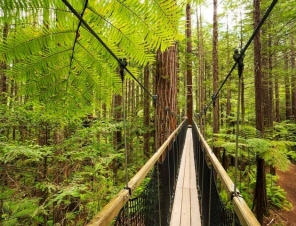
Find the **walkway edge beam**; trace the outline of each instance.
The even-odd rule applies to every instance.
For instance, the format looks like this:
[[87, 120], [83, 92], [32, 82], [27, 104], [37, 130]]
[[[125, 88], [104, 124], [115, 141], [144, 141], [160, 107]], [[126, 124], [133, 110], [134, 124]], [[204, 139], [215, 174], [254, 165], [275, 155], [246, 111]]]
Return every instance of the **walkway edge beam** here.
[[[196, 127], [198, 132], [199, 138], [214, 168], [220, 179], [225, 190], [227, 191], [229, 199], [233, 198], [232, 199], [234, 210], [239, 219], [241, 224], [244, 226], [260, 226], [260, 224], [255, 216], [246, 203], [244, 199], [240, 196], [235, 196], [232, 198], [233, 193], [234, 189], [234, 184], [233, 182], [211, 149], [205, 140], [196, 124], [195, 125]], [[239, 192], [238, 190], [237, 188], [237, 192]]]
[[182, 127], [186, 120], [184, 120], [179, 126], [168, 138], [156, 152], [128, 183], [128, 187], [130, 188], [131, 195], [129, 195], [129, 190], [123, 189], [96, 215], [94, 217], [86, 226], [109, 226], [111, 221], [117, 216], [122, 208], [130, 198], [133, 193], [138, 187], [149, 172], [153, 167], [154, 165], [165, 151], [168, 146], [175, 136], [179, 131]]

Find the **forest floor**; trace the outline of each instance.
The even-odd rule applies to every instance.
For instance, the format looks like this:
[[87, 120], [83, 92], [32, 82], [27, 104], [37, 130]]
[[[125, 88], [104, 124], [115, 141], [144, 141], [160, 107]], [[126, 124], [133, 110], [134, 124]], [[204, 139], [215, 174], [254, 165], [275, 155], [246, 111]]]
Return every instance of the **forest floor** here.
[[267, 220], [265, 225], [292, 226], [296, 226], [296, 165], [295, 163], [290, 166], [289, 170], [285, 172], [277, 171], [277, 173], [279, 176], [278, 184], [287, 192], [287, 198], [289, 202], [293, 205], [293, 207], [290, 212], [285, 210], [277, 211], [272, 211], [271, 214]]

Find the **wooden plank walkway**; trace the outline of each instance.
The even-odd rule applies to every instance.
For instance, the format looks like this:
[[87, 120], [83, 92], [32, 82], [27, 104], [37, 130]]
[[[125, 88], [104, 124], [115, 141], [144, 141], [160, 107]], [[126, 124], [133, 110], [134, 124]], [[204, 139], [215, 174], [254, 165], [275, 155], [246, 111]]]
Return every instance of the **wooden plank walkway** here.
[[188, 128], [180, 166], [174, 201], [171, 217], [170, 226], [201, 226], [200, 212], [199, 205], [198, 195], [196, 183], [196, 174], [194, 160], [193, 150], [192, 133], [192, 129]]

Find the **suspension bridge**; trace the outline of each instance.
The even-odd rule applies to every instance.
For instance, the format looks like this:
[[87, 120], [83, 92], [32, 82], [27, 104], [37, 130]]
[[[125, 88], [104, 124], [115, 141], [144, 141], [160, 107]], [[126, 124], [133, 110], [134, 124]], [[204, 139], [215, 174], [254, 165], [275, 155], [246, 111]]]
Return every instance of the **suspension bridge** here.
[[[248, 225], [253, 226], [260, 225], [240, 194], [238, 190], [234, 193], [234, 184], [206, 142], [196, 124], [188, 125], [186, 119], [168, 138], [164, 143], [133, 178], [129, 181], [128, 186], [123, 189], [115, 196], [103, 210], [94, 217], [88, 226], [101, 225], [103, 226], [112, 224], [117, 226], [122, 225], [166, 225], [177, 226], [186, 225], [190, 226], [209, 225]], [[228, 209], [221, 200], [219, 194], [219, 189], [225, 189], [232, 204], [232, 209]], [[146, 176], [150, 176], [150, 180], [141, 194], [135, 197], [133, 195], [136, 190]], [[162, 154], [166, 156], [164, 162], [158, 162]], [[219, 181], [222, 186], [218, 186], [217, 180]]]
[[[118, 226], [122, 225], [133, 226], [140, 225], [154, 226], [158, 225], [185, 226], [214, 225], [213, 226], [243, 225], [254, 226], [260, 225], [256, 218], [248, 206], [236, 187], [236, 182], [232, 181], [205, 140], [199, 128], [192, 118], [189, 118], [184, 120], [147, 162], [126, 185], [87, 225], [92, 226], [99, 225], [103, 226], [112, 225]], [[198, 116], [202, 116], [215, 101], [219, 93], [229, 77], [237, 65], [242, 69], [243, 65], [242, 60], [247, 49], [277, 2], [277, 0], [273, 1], [244, 47], [236, 58], [233, 66], [216, 93], [214, 93], [210, 102]], [[110, 53], [118, 62], [122, 72], [121, 76], [123, 81], [123, 71], [129, 73], [134, 80], [151, 96], [155, 104], [159, 104], [149, 92], [136, 78], [121, 61], [83, 19], [67, 1], [62, 0], [79, 20], [90, 32]], [[222, 189], [227, 193], [228, 201], [232, 205], [226, 205], [222, 202], [219, 193]], [[135, 195], [135, 190], [141, 186], [142, 193]], [[141, 185], [145, 178], [149, 178], [149, 182], [145, 185]]]

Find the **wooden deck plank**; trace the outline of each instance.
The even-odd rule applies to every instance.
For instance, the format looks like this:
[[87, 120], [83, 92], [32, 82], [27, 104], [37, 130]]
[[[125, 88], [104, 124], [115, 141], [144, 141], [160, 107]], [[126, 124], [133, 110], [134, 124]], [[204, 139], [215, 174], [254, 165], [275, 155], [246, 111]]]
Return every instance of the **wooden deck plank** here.
[[189, 159], [190, 157], [190, 188], [195, 189], [197, 188], [196, 183], [196, 172], [194, 158], [193, 147], [192, 138], [191, 140], [191, 151], [189, 152], [190, 156]]
[[185, 153], [185, 165], [183, 166], [185, 170], [184, 177], [183, 188], [189, 188], [190, 184], [190, 161], [189, 157], [190, 147], [189, 139], [190, 139], [187, 135], [186, 140], [186, 144], [184, 146], [184, 150], [183, 150]]
[[174, 204], [171, 216], [170, 226], [180, 226], [181, 221], [181, 217], [182, 205], [181, 206], [182, 200], [182, 194], [183, 196], [182, 188], [176, 188], [175, 198], [174, 200]]
[[190, 189], [191, 195], [190, 193], [191, 201], [191, 211], [190, 209], [191, 215], [191, 226], [201, 226], [200, 210], [199, 206], [198, 193], [197, 189]]
[[178, 188], [182, 188], [183, 187], [184, 179], [185, 169], [184, 165], [185, 165], [186, 158], [184, 157], [186, 153], [183, 151], [181, 159], [180, 167], [179, 170], [177, 183], [176, 187]]
[[180, 167], [176, 189], [175, 196], [171, 218], [170, 226], [199, 226], [201, 225], [199, 205], [198, 195], [196, 187], [196, 176], [193, 151], [192, 133], [192, 129], [190, 127], [187, 131], [185, 143], [181, 161]]
[[182, 205], [181, 220], [181, 224], [179, 224], [183, 226], [187, 225], [190, 226], [191, 222], [191, 218], [190, 201], [190, 189], [188, 188], [183, 188]]

